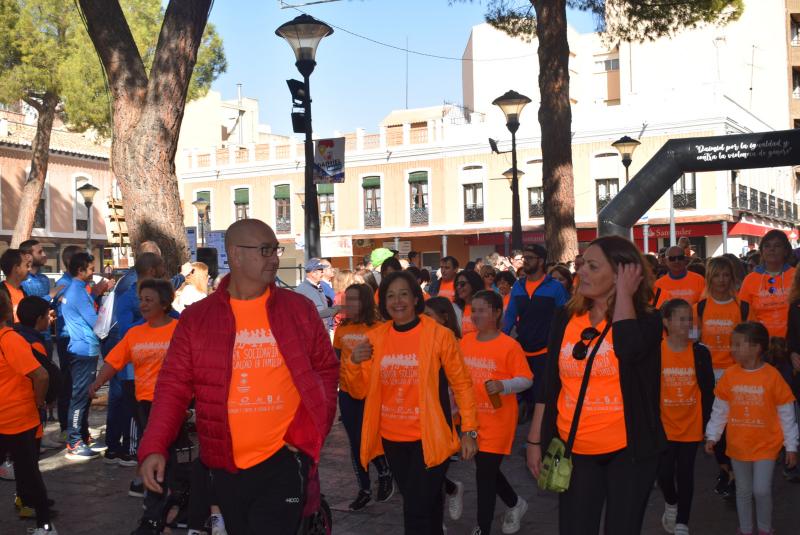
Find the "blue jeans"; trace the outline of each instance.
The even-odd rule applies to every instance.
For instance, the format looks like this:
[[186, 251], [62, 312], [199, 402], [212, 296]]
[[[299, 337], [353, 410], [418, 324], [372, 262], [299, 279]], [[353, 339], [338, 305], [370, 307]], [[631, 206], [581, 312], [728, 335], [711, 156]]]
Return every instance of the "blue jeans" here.
[[98, 356], [82, 356], [72, 354], [72, 395], [69, 407], [68, 418], [67, 441], [69, 445], [74, 447], [79, 441], [87, 441], [89, 437], [88, 420], [90, 401], [88, 394], [88, 388], [95, 379], [98, 360]]
[[[360, 451], [361, 435], [364, 407], [364, 400], [354, 399], [346, 392], [340, 390], [338, 394], [341, 419], [350, 443], [352, 465], [361, 491], [370, 491], [371, 487], [369, 473], [362, 466], [360, 460]], [[384, 456], [378, 456], [372, 462], [380, 476], [390, 475], [388, 464]]]

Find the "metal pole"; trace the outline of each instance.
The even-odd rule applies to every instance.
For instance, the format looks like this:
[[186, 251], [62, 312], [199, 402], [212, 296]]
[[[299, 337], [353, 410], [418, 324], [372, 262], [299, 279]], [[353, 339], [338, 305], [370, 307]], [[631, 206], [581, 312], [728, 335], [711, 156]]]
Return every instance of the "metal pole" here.
[[508, 232], [504, 232], [504, 256], [509, 257], [510, 255], [510, 233]]
[[87, 209], [87, 225], [86, 248], [87, 251], [90, 255], [92, 250], [91, 237], [91, 230], [92, 220], [91, 216], [92, 212], [91, 208], [93, 203], [91, 202], [85, 201], [85, 205]]
[[512, 130], [512, 249], [522, 250], [522, 235], [520, 205], [516, 146], [516, 138], [515, 131]]
[[400, 243], [399, 237], [394, 237], [394, 249], [399, 251], [400, 246], [399, 245], [399, 241]]
[[650, 224], [646, 223], [643, 226], [643, 251], [645, 255], [649, 253], [649, 225]]
[[447, 235], [443, 233], [442, 238], [442, 257], [444, 257], [448, 256], [447, 247]]
[[674, 202], [674, 195], [673, 188], [674, 187], [670, 186], [669, 193], [669, 222], [670, 242], [670, 246], [675, 246], [677, 243], [675, 223]]
[[204, 213], [202, 214], [201, 214], [199, 219], [200, 233], [200, 247], [205, 247], [205, 222], [206, 214]]
[[721, 224], [722, 232], [722, 240], [723, 254], [728, 254], [728, 247], [727, 243], [728, 237], [728, 221], [723, 220]]
[[[631, 161], [630, 159], [623, 159], [623, 164], [625, 168], [625, 184], [627, 185], [629, 181], [629, 168]], [[634, 234], [634, 230], [635, 224], [630, 228], [629, 237], [630, 241], [635, 244]], [[647, 239], [646, 235], [644, 235], [644, 242], [646, 243]], [[647, 247], [645, 244], [645, 253], [647, 252], [646, 247]]]
[[304, 80], [306, 91], [306, 97], [304, 103], [305, 127], [305, 201], [304, 212], [305, 256], [306, 260], [315, 257], [320, 257], [320, 229], [319, 210], [316, 187], [313, 181], [313, 164], [314, 154], [312, 134], [311, 102], [310, 91], [310, 74], [304, 74]]

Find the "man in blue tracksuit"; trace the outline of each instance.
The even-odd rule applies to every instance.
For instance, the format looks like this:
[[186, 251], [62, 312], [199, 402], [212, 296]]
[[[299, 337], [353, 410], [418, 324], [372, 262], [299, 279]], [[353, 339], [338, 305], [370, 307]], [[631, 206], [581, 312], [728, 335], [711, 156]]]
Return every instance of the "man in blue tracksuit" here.
[[564, 306], [569, 299], [569, 295], [562, 284], [545, 273], [544, 269], [547, 259], [547, 250], [537, 243], [523, 247], [523, 271], [525, 276], [517, 280], [511, 289], [510, 298], [504, 317], [503, 332], [509, 334], [516, 328], [516, 338], [525, 352], [530, 368], [533, 373], [533, 386], [521, 394], [520, 421], [524, 421], [532, 416], [533, 406], [539, 398], [545, 370], [547, 344], [549, 337], [551, 324], [557, 308]]
[[61, 299], [61, 308], [69, 341], [67, 349], [70, 356], [72, 376], [72, 393], [68, 413], [67, 444], [66, 458], [70, 460], [87, 460], [99, 456], [89, 446], [88, 414], [90, 403], [88, 388], [95, 378], [100, 347], [99, 340], [93, 330], [97, 317], [94, 301], [86, 288], [94, 272], [94, 257], [87, 253], [81, 252], [74, 254], [70, 261], [69, 272], [72, 278]]

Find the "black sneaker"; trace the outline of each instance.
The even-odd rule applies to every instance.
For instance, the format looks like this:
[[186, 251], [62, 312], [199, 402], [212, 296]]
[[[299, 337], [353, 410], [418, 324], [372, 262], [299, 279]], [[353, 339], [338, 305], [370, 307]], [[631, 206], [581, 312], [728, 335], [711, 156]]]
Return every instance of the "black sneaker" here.
[[103, 460], [105, 464], [118, 464], [118, 459], [120, 454], [112, 450], [106, 450], [103, 455]]
[[386, 474], [388, 475], [379, 476], [378, 483], [378, 490], [376, 500], [378, 502], [385, 502], [389, 500], [393, 495], [395, 491], [395, 488], [391, 474]]
[[140, 498], [144, 497], [144, 493], [145, 491], [144, 487], [143, 482], [136, 483], [135, 481], [131, 481], [129, 489], [128, 495], [132, 497]]
[[131, 532], [131, 535], [161, 535], [161, 528], [158, 522], [154, 520], [150, 520], [142, 519], [138, 528]]
[[116, 463], [121, 466], [126, 467], [134, 467], [138, 465], [138, 460], [136, 456], [132, 455], [123, 452], [116, 454]]
[[724, 499], [732, 500], [736, 498], [736, 486], [735, 479], [731, 479], [722, 495]]
[[360, 510], [364, 508], [370, 503], [371, 499], [371, 495], [368, 491], [360, 490], [358, 495], [356, 499], [349, 505], [349, 509], [352, 511]]
[[724, 495], [729, 483], [729, 477], [727, 472], [721, 469], [717, 478], [715, 487], [714, 492], [719, 495]]

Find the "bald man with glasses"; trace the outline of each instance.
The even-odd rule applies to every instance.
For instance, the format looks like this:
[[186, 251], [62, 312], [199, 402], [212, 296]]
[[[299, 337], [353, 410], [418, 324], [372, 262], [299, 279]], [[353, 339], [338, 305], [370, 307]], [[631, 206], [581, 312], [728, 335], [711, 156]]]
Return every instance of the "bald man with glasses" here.
[[282, 250], [272, 229], [260, 220], [248, 219], [235, 222], [226, 233], [226, 250], [231, 271], [212, 295], [186, 309], [174, 333], [156, 388], [150, 420], [139, 450], [142, 476], [147, 489], [161, 493], [167, 448], [175, 439], [191, 399], [195, 398], [201, 461], [212, 471], [213, 487], [229, 533], [296, 534], [302, 517], [320, 508], [317, 466], [322, 446], [332, 424], [336, 408], [338, 365], [328, 334], [313, 304], [301, 295], [274, 285]]

